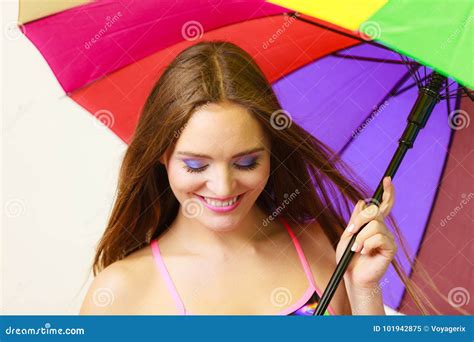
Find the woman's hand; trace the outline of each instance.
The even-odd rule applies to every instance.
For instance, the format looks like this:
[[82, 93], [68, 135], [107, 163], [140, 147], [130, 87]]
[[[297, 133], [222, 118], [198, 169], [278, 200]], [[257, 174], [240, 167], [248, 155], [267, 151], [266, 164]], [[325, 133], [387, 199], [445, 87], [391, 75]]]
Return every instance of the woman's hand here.
[[367, 289], [376, 287], [393, 259], [397, 251], [397, 246], [394, 241], [394, 238], [387, 228], [384, 222], [384, 218], [389, 214], [394, 204], [395, 195], [394, 192], [394, 187], [389, 177], [385, 177], [383, 183], [384, 189], [382, 201], [379, 207], [372, 205], [366, 207], [365, 201], [361, 200], [356, 204], [349, 222], [348, 226], [341, 237], [336, 249], [336, 262], [338, 262], [343, 254], [353, 234], [360, 230], [361, 226], [368, 223], [358, 235], [355, 242], [351, 249], [356, 252], [351, 261], [344, 276], [345, 281], [350, 283], [348, 285], [353, 288], [363, 289]]

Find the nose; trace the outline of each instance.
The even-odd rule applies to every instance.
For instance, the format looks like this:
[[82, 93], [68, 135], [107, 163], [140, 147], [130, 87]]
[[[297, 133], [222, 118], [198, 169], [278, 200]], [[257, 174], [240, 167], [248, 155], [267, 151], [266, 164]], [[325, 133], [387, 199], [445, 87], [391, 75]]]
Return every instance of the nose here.
[[208, 182], [208, 187], [215, 197], [227, 197], [233, 195], [235, 185], [235, 181], [231, 171], [225, 164], [221, 166], [216, 166], [214, 172], [212, 173], [212, 177]]

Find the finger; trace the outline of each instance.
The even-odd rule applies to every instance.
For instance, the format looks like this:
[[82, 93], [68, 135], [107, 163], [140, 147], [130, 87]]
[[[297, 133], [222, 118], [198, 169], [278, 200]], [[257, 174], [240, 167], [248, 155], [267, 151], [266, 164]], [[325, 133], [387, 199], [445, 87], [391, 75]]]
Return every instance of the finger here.
[[385, 224], [379, 222], [379, 221], [374, 220], [370, 222], [364, 227], [357, 236], [355, 241], [351, 249], [353, 251], [357, 252], [361, 250], [363, 245], [365, 241], [369, 239], [373, 236], [380, 234], [387, 236], [390, 240], [394, 240], [393, 236], [387, 228]]
[[380, 206], [380, 210], [382, 213], [383, 217], [384, 217], [388, 216], [392, 209], [394, 205], [395, 199], [395, 191], [394, 186], [391, 180], [391, 177], [385, 177], [383, 180], [383, 187], [384, 189], [382, 197], [382, 202]]
[[358, 215], [356, 215], [352, 222], [347, 228], [345, 232], [344, 232], [346, 236], [349, 236], [354, 234], [357, 233], [364, 224], [369, 222], [375, 219], [380, 215], [379, 210], [379, 209], [376, 205], [372, 204], [367, 207], [361, 211], [360, 211]]
[[367, 255], [372, 253], [377, 250], [383, 251], [385, 255], [389, 257], [393, 257], [397, 253], [398, 247], [389, 237], [383, 234], [376, 234], [364, 241], [363, 246], [361, 253], [363, 255]]
[[353, 229], [355, 225], [354, 223], [356, 218], [365, 207], [365, 203], [363, 200], [359, 200], [354, 207], [354, 208], [352, 212], [351, 217], [346, 228], [343, 233], [341, 237], [341, 238], [345, 238], [351, 236], [353, 233]]

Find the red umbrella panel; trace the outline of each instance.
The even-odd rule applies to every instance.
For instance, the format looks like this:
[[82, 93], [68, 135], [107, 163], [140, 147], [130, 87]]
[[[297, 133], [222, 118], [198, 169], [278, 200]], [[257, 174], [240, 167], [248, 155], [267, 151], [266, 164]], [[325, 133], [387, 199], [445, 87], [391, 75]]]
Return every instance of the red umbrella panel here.
[[[438, 295], [435, 290], [425, 284], [423, 271], [415, 269], [410, 278], [421, 286], [424, 291], [437, 307], [443, 308], [442, 313], [449, 315], [459, 315], [458, 308], [464, 309], [471, 315], [474, 311], [474, 303], [469, 296], [472, 292], [474, 275], [473, 270], [474, 263], [473, 234], [472, 230], [474, 219], [474, 149], [474, 126], [468, 121], [462, 121], [453, 135], [448, 147], [448, 155], [441, 180], [436, 190], [436, 196], [429, 219], [417, 257], [439, 288], [445, 300]], [[466, 120], [474, 113], [474, 104], [469, 98], [463, 98], [460, 105], [459, 114]], [[418, 310], [409, 296], [405, 294], [399, 309], [406, 314], [419, 314]]]
[[[270, 17], [251, 20], [228, 26], [205, 33], [201, 40], [227, 40], [239, 45], [253, 56], [271, 82], [275, 81], [289, 73], [321, 57], [349, 46], [359, 43], [358, 40], [328, 31], [285, 15], [279, 15]], [[187, 47], [197, 42], [184, 41], [144, 58], [70, 94], [75, 101], [95, 115], [104, 116], [107, 122], [107, 116], [111, 117], [114, 123], [110, 128], [127, 143], [134, 130], [141, 108], [153, 85], [166, 67], [177, 54]], [[291, 28], [286, 33], [275, 40], [266, 49], [261, 43], [273, 36], [281, 27], [290, 22]]]

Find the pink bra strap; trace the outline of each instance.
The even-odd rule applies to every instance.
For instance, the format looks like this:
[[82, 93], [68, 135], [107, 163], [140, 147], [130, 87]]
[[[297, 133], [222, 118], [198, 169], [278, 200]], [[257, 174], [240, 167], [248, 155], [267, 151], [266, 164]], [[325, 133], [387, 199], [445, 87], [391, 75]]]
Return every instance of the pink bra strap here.
[[309, 282], [313, 287], [314, 289], [318, 289], [314, 281], [313, 275], [310, 267], [301, 246], [296, 236], [287, 222], [283, 217], [279, 217], [280, 220], [287, 230], [289, 234], [296, 249], [298, 255], [303, 267], [307, 278]]
[[172, 280], [164, 262], [161, 255], [157, 240], [155, 239], [151, 244], [151, 248], [158, 271], [162, 276], [178, 309], [181, 314], [186, 314], [185, 308], [183, 303]]

